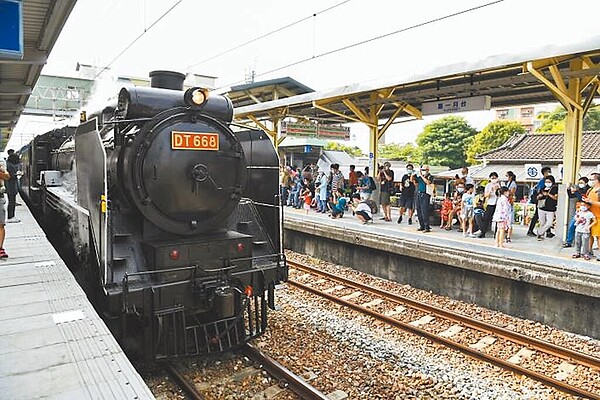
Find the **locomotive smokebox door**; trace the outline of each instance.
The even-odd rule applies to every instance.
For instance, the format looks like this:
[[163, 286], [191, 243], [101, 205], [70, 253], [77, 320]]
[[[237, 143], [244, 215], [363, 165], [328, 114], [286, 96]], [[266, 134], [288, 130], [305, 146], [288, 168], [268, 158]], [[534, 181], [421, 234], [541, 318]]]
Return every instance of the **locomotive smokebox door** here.
[[246, 180], [246, 163], [242, 147], [228, 128], [222, 122], [201, 114], [195, 115], [178, 109], [163, 114], [147, 124], [130, 146], [125, 149], [129, 153], [127, 157], [123, 157], [124, 189], [143, 216], [161, 230], [180, 235], [195, 235], [216, 230], [236, 207], [242, 195]]
[[235, 295], [231, 287], [220, 287], [215, 289], [213, 303], [213, 308], [215, 315], [222, 319], [227, 318], [233, 317], [235, 314]]

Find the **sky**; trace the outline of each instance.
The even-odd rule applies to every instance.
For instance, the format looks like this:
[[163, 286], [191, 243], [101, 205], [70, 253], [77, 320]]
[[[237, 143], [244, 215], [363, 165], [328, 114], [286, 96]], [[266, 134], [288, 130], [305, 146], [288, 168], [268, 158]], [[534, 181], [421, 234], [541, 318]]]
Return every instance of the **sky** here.
[[[75, 65], [79, 63], [111, 67], [101, 76], [113, 75], [147, 77], [149, 70], [167, 69], [217, 77], [217, 86], [223, 88], [244, 82], [250, 72], [254, 71], [256, 81], [288, 76], [318, 91], [353, 83], [409, 76], [441, 66], [459, 62], [480, 60], [492, 55], [522, 52], [548, 44], [561, 44], [584, 39], [600, 33], [600, 25], [582, 22], [581, 15], [600, 15], [600, 0], [570, 0], [567, 6], [563, 0], [464, 0], [460, 1], [422, 0], [415, 2], [392, 0], [319, 0], [283, 1], [267, 0], [206, 2], [198, 0], [78, 0], [42, 72], [48, 74], [76, 76]], [[386, 137], [386, 142], [412, 142], [426, 123], [438, 117], [392, 127]], [[464, 116], [479, 130], [493, 119], [493, 112], [470, 112]], [[22, 117], [14, 134], [40, 129], [40, 124]], [[367, 138], [365, 130], [353, 127], [353, 135], [362, 147]], [[479, 6], [483, 7], [414, 28], [410, 27]], [[362, 41], [369, 42], [340, 51], [336, 50]], [[367, 40], [396, 31], [402, 31], [376, 40]], [[273, 32], [287, 25], [293, 26]]]

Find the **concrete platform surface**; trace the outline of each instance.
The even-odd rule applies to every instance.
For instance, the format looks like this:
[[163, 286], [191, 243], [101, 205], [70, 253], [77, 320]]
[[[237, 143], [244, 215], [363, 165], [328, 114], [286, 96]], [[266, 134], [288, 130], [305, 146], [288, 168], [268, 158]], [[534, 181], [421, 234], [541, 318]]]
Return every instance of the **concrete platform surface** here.
[[4, 246], [10, 257], [0, 261], [0, 399], [153, 399], [153, 395], [96, 312], [64, 263], [51, 245], [25, 205], [16, 208], [16, 217], [22, 222], [6, 224], [6, 238]]
[[[430, 233], [418, 232], [418, 221], [414, 217], [412, 225], [408, 225], [406, 214], [401, 225], [396, 222], [399, 214], [395, 207], [392, 211], [392, 222], [380, 221], [381, 213], [375, 215], [373, 223], [363, 224], [349, 212], [339, 219], [331, 219], [328, 215], [285, 207], [284, 216], [284, 227], [337, 240], [346, 241], [421, 259], [476, 270], [481, 272], [523, 281], [528, 281], [558, 289], [585, 295], [600, 296], [600, 263], [594, 258], [589, 261], [572, 258], [574, 248], [563, 248], [559, 237], [549, 238], [539, 241], [534, 237], [527, 236], [527, 226], [515, 225], [511, 243], [505, 243], [505, 248], [496, 248], [492, 232], [488, 232], [486, 238], [472, 238], [463, 236], [455, 226], [450, 232], [433, 225]], [[595, 250], [596, 254], [600, 254], [600, 250]]]

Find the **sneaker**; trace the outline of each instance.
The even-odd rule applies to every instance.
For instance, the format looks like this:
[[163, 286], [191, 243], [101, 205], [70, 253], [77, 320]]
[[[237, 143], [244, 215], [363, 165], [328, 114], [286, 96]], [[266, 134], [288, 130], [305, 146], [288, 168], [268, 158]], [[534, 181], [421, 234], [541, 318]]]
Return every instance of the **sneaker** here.
[[471, 238], [475, 238], [479, 237], [479, 235], [473, 234], [468, 234], [468, 237]]
[[533, 232], [529, 231], [527, 232], [527, 236], [534, 237], [538, 236]]
[[539, 241], [541, 241], [545, 238], [541, 235], [537, 235], [537, 240]]
[[16, 218], [10, 218], [12, 219], [8, 219], [7, 222], [8, 223], [17, 223], [21, 222], [21, 220]]
[[568, 248], [572, 247], [572, 244], [570, 243], [564, 242], [566, 243], [563, 243], [562, 247], [564, 248]]
[[0, 259], [5, 259], [9, 257], [5, 250], [2, 248], [0, 248]]
[[[580, 258], [581, 256], [581, 254], [577, 253], [575, 254], [574, 255], [573, 253], [572, 258]], [[589, 257], [589, 256], [586, 255], [586, 257], [590, 258]]]
[[412, 218], [409, 218], [408, 220], [408, 224], [411, 225], [413, 224]]
[[[403, 219], [403, 217], [404, 216], [400, 215], [397, 221], [398, 224], [402, 223]], [[410, 222], [410, 219], [409, 220]]]
[[587, 261], [589, 261], [591, 257], [590, 256], [586, 254], [585, 256], [584, 254], [584, 259]]
[[551, 233], [552, 232], [547, 232], [546, 235], [547, 238], [551, 238], [555, 237], [555, 234]]
[[473, 235], [477, 236], [481, 235], [481, 231], [479, 230], [475, 232], [474, 231]]
[[430, 230], [432, 229], [428, 228], [423, 231], [426, 233], [428, 233], [432, 231]]

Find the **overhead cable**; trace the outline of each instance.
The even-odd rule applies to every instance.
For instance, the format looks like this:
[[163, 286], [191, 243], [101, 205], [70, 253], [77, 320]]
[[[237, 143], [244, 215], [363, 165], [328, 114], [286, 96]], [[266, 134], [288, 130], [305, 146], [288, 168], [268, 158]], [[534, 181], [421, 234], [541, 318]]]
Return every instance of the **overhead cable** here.
[[94, 80], [97, 78], [106, 70], [118, 59], [130, 48], [143, 36], [159, 22], [174, 9], [184, 0], [179, 0], [167, 10], [160, 16], [147, 28], [132, 41], [105, 66], [94, 76]]
[[[255, 75], [257, 77], [269, 74], [294, 66], [319, 58], [326, 56], [371, 42], [391, 36], [428, 25], [438, 22], [481, 9], [493, 5], [503, 2], [504, 0], [498, 0], [467, 9], [456, 12], [440, 17], [423, 22], [404, 28], [354, 43], [331, 50], [299, 60], [293, 62]], [[241, 83], [245, 83], [245, 80], [240, 80], [220, 87], [214, 90], [217, 90]]]
[[353, 0], [345, 0], [322, 10], [314, 13], [271, 31], [240, 44], [221, 52], [204, 59], [187, 67], [188, 70], [204, 63], [215, 59], [238, 49], [277, 33], [301, 23], [312, 18], [316, 17], [317, 15], [325, 13]]

